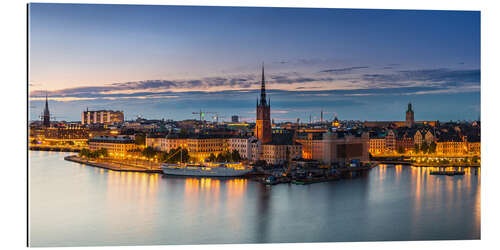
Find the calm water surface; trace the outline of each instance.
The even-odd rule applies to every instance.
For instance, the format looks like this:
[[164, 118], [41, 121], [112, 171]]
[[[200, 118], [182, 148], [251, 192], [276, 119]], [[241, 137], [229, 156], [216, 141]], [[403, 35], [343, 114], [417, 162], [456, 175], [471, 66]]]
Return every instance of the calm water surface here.
[[475, 175], [473, 170], [462, 176], [430, 176], [425, 168], [378, 166], [362, 176], [347, 180], [302, 186], [283, 184], [270, 187], [244, 179], [177, 178], [153, 174], [114, 172], [65, 161], [62, 158], [70, 153], [42, 152], [31, 151], [30, 156], [30, 242], [32, 246], [140, 245], [165, 244], [301, 242], [466, 239], [480, 239], [480, 175]]

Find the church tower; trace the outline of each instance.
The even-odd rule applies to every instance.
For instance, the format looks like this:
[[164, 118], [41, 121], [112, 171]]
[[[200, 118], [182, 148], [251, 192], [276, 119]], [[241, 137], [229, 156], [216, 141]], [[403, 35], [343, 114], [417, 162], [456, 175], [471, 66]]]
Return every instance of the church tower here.
[[45, 127], [50, 127], [50, 114], [48, 104], [48, 96], [46, 95], [45, 107], [43, 112], [42, 119], [44, 128]]
[[272, 141], [272, 131], [270, 117], [270, 98], [268, 102], [266, 99], [265, 82], [264, 69], [264, 65], [262, 65], [262, 74], [261, 87], [260, 100], [261, 101], [257, 100], [256, 115], [256, 120], [255, 135], [263, 144], [268, 143]]
[[412, 127], [414, 124], [414, 111], [412, 110], [412, 106], [411, 102], [409, 103], [408, 104], [408, 110], [406, 112], [406, 126], [408, 127]]

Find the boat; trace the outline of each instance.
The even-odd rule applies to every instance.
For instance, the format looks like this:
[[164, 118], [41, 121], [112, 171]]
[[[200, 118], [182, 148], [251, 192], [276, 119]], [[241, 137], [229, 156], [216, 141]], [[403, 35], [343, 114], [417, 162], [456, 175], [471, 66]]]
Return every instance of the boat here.
[[251, 172], [251, 168], [244, 167], [241, 163], [208, 163], [204, 164], [194, 163], [179, 163], [177, 164], [165, 163], [161, 165], [162, 171], [165, 175], [188, 176], [218, 177], [230, 177], [241, 176]]
[[264, 179], [264, 184], [269, 185], [273, 185], [278, 184], [278, 183], [277, 179], [273, 176], [270, 176]]

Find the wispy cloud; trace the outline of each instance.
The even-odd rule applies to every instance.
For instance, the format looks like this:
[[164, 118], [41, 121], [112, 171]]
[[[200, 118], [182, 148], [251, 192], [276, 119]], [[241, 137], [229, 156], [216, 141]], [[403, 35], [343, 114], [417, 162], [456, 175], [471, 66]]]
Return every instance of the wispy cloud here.
[[357, 66], [355, 67], [339, 68], [333, 69], [329, 69], [320, 71], [317, 73], [323, 73], [340, 74], [346, 74], [350, 73], [355, 70], [364, 69], [370, 68], [367, 66]]
[[435, 86], [454, 87], [466, 85], [480, 85], [480, 69], [461, 70], [439, 69], [425, 69], [423, 70], [403, 70], [388, 74], [363, 74], [362, 79], [373, 86], [410, 86], [414, 85], [425, 86]]
[[[397, 95], [472, 92], [479, 91], [480, 81], [480, 69], [473, 69], [457, 70], [438, 68], [439, 69], [400, 70], [382, 74], [374, 74], [360, 73], [341, 76], [320, 76], [313, 74], [303, 74], [295, 72], [271, 73], [267, 75], [266, 80], [269, 91], [282, 91], [297, 92], [301, 95], [322, 97], [336, 95], [350, 96]], [[52, 100], [63, 101], [95, 100], [144, 99], [153, 99], [186, 97], [198, 93], [229, 93], [233, 95], [242, 94], [257, 91], [260, 87], [260, 74], [242, 74], [241, 75], [219, 76], [182, 80], [150, 80], [105, 84], [98, 86], [86, 86], [49, 91], [48, 95]], [[325, 73], [344, 72], [369, 68], [368, 66], [353, 67], [324, 70]], [[30, 100], [41, 100], [45, 95], [45, 91], [41, 90], [30, 91]]]

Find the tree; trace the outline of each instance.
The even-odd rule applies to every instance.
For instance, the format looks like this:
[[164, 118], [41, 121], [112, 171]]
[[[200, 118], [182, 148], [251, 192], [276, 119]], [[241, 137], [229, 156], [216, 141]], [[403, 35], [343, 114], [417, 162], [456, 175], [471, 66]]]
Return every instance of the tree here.
[[98, 156], [98, 155], [97, 151], [90, 151], [88, 157], [91, 158], [97, 158]]
[[478, 163], [479, 159], [479, 157], [478, 156], [474, 156], [473, 158], [472, 156], [472, 162], [474, 163]]
[[[227, 150], [226, 150], [224, 151], [216, 157], [216, 161], [219, 162], [231, 162], [236, 161], [232, 157], [237, 155], [232, 155], [234, 154]], [[238, 156], [239, 158], [239, 154], [238, 152]]]
[[217, 155], [215, 161], [218, 162], [224, 162], [225, 160], [224, 155], [223, 157], [223, 153], [221, 153]]
[[420, 151], [420, 149], [419, 144], [416, 144], [415, 142], [414, 147], [414, 151], [417, 155]]
[[436, 151], [436, 146], [437, 146], [435, 142], [434, 141], [432, 142], [431, 143], [428, 148], [428, 152], [432, 154], [434, 154]]
[[239, 153], [239, 151], [235, 150], [234, 149], [231, 153], [231, 160], [234, 162], [239, 162], [241, 161], [241, 157]]
[[181, 151], [181, 154], [179, 156], [181, 160], [181, 162], [188, 162], [190, 158], [188, 150], [183, 148]]
[[188, 133], [187, 129], [183, 128], [181, 128], [179, 132], [179, 137], [183, 138], [187, 136], [188, 136], [189, 132]]
[[103, 156], [101, 157], [107, 157], [108, 155], [108, 150], [106, 148], [102, 148], [96, 151], [97, 157]]
[[426, 154], [428, 153], [428, 149], [429, 147], [427, 143], [425, 142], [423, 142], [420, 149], [421, 149], [422, 153]]
[[216, 160], [216, 156], [212, 153], [211, 153], [208, 158], [208, 161], [213, 162]]
[[166, 162], [166, 161], [168, 158], [168, 153], [166, 152], [159, 152], [157, 153], [159, 161], [162, 162]]
[[79, 157], [89, 157], [90, 153], [90, 150], [85, 148], [81, 150], [80, 150], [79, 154], [78, 152]]
[[399, 146], [397, 150], [397, 151], [399, 154], [403, 154], [405, 151], [403, 147], [401, 146]]
[[139, 133], [135, 135], [135, 144], [138, 145], [145, 145], [146, 139], [146, 135], [142, 133]]
[[156, 157], [157, 151], [152, 147], [149, 146], [147, 147], [141, 152], [143, 156], [144, 156], [149, 159], [154, 157], [155, 155]]

